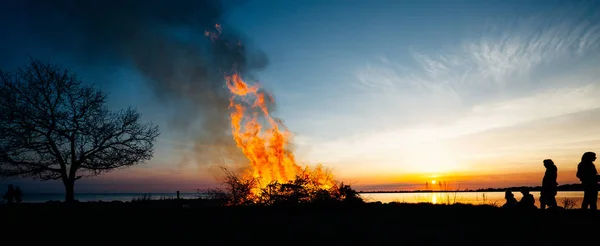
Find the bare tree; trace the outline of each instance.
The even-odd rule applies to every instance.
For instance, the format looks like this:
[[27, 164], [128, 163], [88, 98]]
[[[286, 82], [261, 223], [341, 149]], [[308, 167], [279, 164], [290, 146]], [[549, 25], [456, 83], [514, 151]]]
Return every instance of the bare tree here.
[[74, 182], [82, 177], [99, 175], [112, 170], [141, 163], [152, 158], [154, 148], [154, 141], [159, 134], [158, 126], [148, 123], [144, 124], [140, 123], [140, 114], [134, 109], [130, 108], [115, 112], [109, 110], [106, 105], [106, 94], [91, 86], [83, 85], [76, 75], [68, 70], [56, 65], [33, 60], [30, 64], [13, 72], [0, 70], [0, 176], [7, 177], [15, 176], [36, 178], [43, 180], [62, 180], [66, 190], [65, 202], [74, 202]]

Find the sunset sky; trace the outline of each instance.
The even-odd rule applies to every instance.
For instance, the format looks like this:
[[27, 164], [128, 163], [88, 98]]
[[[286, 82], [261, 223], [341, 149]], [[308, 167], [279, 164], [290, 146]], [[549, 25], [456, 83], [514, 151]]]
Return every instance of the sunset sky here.
[[[600, 14], [592, 9], [600, 7], [597, 1], [367, 1], [350, 0], [262, 1], [250, 0], [227, 11], [225, 21], [267, 54], [269, 65], [255, 74], [260, 84], [274, 95], [277, 105], [275, 114], [293, 132], [296, 157], [302, 165], [322, 164], [332, 170], [337, 179], [360, 189], [424, 189], [424, 183], [433, 180], [443, 181], [456, 188], [476, 188], [539, 185], [544, 172], [542, 159], [553, 158], [559, 169], [558, 183], [577, 183], [574, 170], [582, 154], [587, 151], [600, 151]], [[29, 55], [58, 62], [71, 68], [87, 81], [111, 81], [95, 83], [109, 93], [110, 107], [121, 108], [133, 105], [143, 112], [144, 118], [158, 123], [162, 133], [157, 142], [155, 157], [148, 163], [95, 178], [77, 181], [77, 192], [154, 191], [187, 191], [214, 186], [219, 173], [213, 164], [196, 157], [192, 143], [168, 125], [171, 106], [159, 103], [134, 69], [107, 64], [81, 64], [62, 53], [44, 47], [38, 40], [25, 41], [30, 33], [11, 16], [0, 22], [3, 44], [0, 48], [0, 65], [7, 68], [24, 64]], [[10, 182], [20, 184], [27, 191], [63, 191], [60, 183], [23, 180], [0, 181], [0, 185]]]

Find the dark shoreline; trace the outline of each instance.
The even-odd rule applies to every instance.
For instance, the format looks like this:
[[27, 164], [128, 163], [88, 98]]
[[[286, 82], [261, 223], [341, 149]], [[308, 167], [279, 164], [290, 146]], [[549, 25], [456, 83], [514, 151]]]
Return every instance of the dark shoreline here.
[[95, 243], [101, 242], [138, 243], [166, 240], [170, 243], [182, 243], [187, 242], [204, 245], [229, 245], [233, 243], [271, 245], [319, 245], [326, 242], [336, 245], [350, 244], [355, 245], [366, 244], [435, 245], [572, 245], [577, 241], [596, 240], [595, 236], [600, 228], [600, 213], [577, 210], [540, 211], [509, 210], [490, 206], [457, 204], [451, 205], [389, 203], [341, 204], [302, 205], [261, 207], [256, 206], [226, 207], [200, 200], [166, 200], [161, 201], [125, 202], [89, 202], [73, 204], [52, 203], [34, 204], [20, 204], [16, 206], [0, 206], [0, 214], [4, 225], [11, 225], [2, 229], [5, 235], [17, 235], [21, 238], [48, 243], [61, 242], [60, 235], [67, 233]]

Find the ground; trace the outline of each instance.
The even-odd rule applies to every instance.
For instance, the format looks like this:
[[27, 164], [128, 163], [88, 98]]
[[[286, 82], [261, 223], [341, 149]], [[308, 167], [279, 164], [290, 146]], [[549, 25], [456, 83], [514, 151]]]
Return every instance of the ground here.
[[495, 207], [466, 205], [394, 204], [373, 203], [360, 205], [299, 206], [289, 207], [228, 207], [200, 205], [184, 201], [159, 201], [134, 203], [83, 203], [75, 205], [53, 204], [21, 204], [17, 206], [0, 206], [0, 212], [4, 235], [18, 236], [22, 242], [35, 241], [48, 243], [77, 242], [129, 244], [147, 242], [176, 244], [215, 245], [247, 244], [274, 245], [309, 245], [319, 244], [342, 245], [347, 244], [358, 245], [362, 244], [439, 245], [571, 245], [590, 240], [587, 244], [596, 245], [598, 240], [594, 237], [600, 230], [600, 214], [587, 211], [572, 210], [558, 211], [529, 211], [507, 210]]

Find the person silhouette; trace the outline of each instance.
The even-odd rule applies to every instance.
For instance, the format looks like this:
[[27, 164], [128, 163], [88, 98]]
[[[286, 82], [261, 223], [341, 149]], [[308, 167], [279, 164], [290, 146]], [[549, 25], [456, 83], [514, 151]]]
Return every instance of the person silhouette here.
[[598, 182], [600, 181], [600, 177], [596, 168], [593, 162], [596, 160], [596, 154], [593, 152], [585, 152], [581, 158], [581, 162], [578, 164], [576, 176], [581, 181], [584, 191], [584, 197], [582, 203], [581, 209], [586, 209], [597, 210], [598, 190]]
[[518, 203], [513, 194], [512, 191], [508, 190], [506, 192], [505, 190], [505, 195], [506, 203], [501, 207], [506, 208], [512, 208], [516, 207]]
[[23, 200], [23, 194], [21, 188], [18, 186], [15, 187], [14, 196], [15, 202], [18, 204], [22, 202]]
[[13, 203], [14, 195], [15, 191], [13, 185], [11, 184], [8, 185], [8, 189], [7, 191], [3, 197], [3, 199], [7, 200], [8, 205]]
[[519, 207], [527, 209], [537, 208], [535, 205], [535, 201], [534, 196], [526, 189], [522, 189], [521, 192], [523, 196], [519, 202]]
[[558, 182], [557, 184], [557, 167], [551, 159], [547, 159], [543, 161], [544, 166], [546, 169], [545, 174], [542, 181], [542, 186], [540, 194], [540, 209], [545, 209], [547, 205], [550, 208], [556, 208], [557, 204], [556, 199]]

